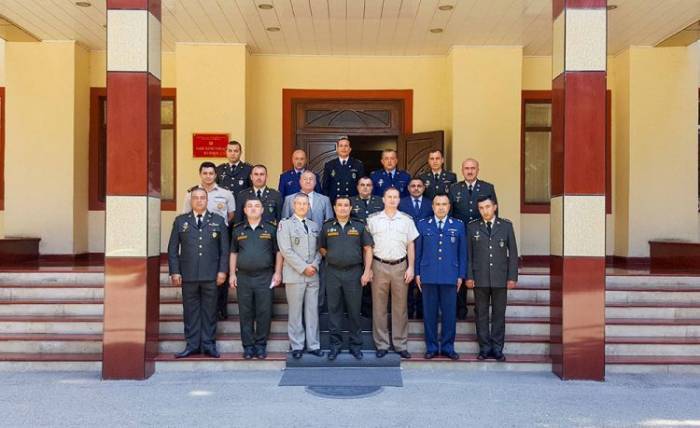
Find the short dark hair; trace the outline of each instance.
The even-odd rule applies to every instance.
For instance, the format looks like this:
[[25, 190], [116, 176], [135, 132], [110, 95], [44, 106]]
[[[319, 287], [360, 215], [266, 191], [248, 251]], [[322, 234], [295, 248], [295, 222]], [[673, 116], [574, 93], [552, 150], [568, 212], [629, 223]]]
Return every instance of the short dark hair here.
[[216, 173], [216, 166], [213, 162], [209, 161], [205, 161], [200, 164], [199, 171], [201, 173], [203, 169], [208, 168], [212, 168]]
[[450, 204], [451, 204], [449, 196], [446, 194], [437, 194], [439, 195], [435, 195], [433, 199], [433, 204], [437, 198], [446, 198], [449, 205]]
[[208, 200], [208, 193], [205, 188], [200, 187], [196, 187], [191, 190], [190, 191], [190, 196], [193, 196], [195, 192], [203, 192], [207, 198]]
[[267, 169], [265, 165], [261, 164], [257, 164], [252, 167], [251, 172], [252, 174], [252, 170], [256, 169], [257, 168], [261, 168], [267, 172]]
[[248, 205], [248, 203], [252, 201], [254, 202], [256, 201], [261, 203], [262, 206], [262, 200], [256, 197], [252, 197], [248, 199], [247, 198], [243, 205], [243, 209], [244, 208]]
[[349, 137], [344, 135], [345, 136], [342, 136], [338, 137], [336, 141], [336, 145], [341, 141], [346, 141], [350, 144], [351, 143]]
[[477, 199], [477, 207], [479, 203], [487, 201], [491, 201], [494, 205], [497, 204], [497, 203], [494, 196], [492, 194], [488, 194], [480, 197]]
[[425, 186], [425, 182], [424, 181], [421, 177], [415, 176], [410, 179], [409, 184], [414, 181], [418, 181]]
[[228, 142], [228, 145], [233, 145], [238, 146], [238, 147], [242, 152], [242, 147], [241, 143], [235, 140], [232, 140]]
[[335, 201], [334, 204], [335, 205], [337, 205], [337, 202], [340, 200], [347, 200], [350, 205], [350, 197], [346, 196], [338, 196]]
[[387, 148], [382, 150], [382, 156], [383, 158], [384, 154], [391, 153], [393, 153], [397, 155], [398, 156], [397, 150], [392, 148]]
[[433, 150], [429, 150], [429, 155], [436, 152], [440, 153], [441, 157], [444, 157], [444, 154], [442, 149], [435, 149]]
[[369, 180], [373, 185], [371, 178], [367, 176], [363, 176], [359, 178], [358, 177], [357, 183], [359, 184], [360, 181], [365, 180]]

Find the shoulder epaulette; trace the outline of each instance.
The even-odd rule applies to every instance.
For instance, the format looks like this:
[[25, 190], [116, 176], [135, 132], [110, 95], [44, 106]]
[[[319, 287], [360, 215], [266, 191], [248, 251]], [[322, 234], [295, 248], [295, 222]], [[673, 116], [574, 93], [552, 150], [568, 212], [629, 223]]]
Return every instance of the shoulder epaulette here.
[[234, 228], [244, 225], [245, 221], [239, 221], [241, 222], [234, 223], [233, 226]]
[[275, 229], [278, 225], [278, 222], [275, 220], [269, 220], [264, 222], [270, 225], [275, 227]]
[[459, 223], [464, 223], [461, 219], [453, 217], [449, 217], [453, 220]]
[[481, 219], [473, 219], [475, 220], [471, 220], [468, 224], [476, 223], [481, 221]]
[[324, 224], [328, 223], [333, 222], [337, 219], [334, 218], [330, 218], [326, 220], [322, 223]]
[[513, 223], [509, 220], [504, 218], [500, 218], [499, 216], [498, 220], [508, 223], [512, 223], [511, 224]]

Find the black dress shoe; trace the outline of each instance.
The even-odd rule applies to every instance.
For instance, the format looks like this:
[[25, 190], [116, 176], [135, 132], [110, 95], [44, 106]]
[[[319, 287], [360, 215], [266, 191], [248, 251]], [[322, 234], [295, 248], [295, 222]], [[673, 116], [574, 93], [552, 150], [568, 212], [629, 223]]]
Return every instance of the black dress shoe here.
[[181, 352], [175, 354], [175, 359], [185, 358], [191, 355], [195, 355], [200, 353], [200, 349], [187, 348]]
[[451, 352], [442, 354], [445, 356], [450, 359], [454, 361], [458, 360], [460, 358], [459, 354], [453, 351]]
[[352, 356], [358, 360], [364, 359], [363, 358], [363, 354], [361, 350], [359, 349], [351, 349], [350, 352]]
[[214, 347], [203, 350], [205, 352], [203, 353], [214, 358], [220, 358], [220, 354], [218, 350]]
[[266, 359], [267, 357], [267, 355], [266, 348], [258, 348], [256, 352], [256, 357], [259, 359]]
[[478, 356], [477, 354], [477, 359], [481, 361], [486, 360], [488, 357], [489, 359], [489, 354], [485, 352], [479, 352]]
[[506, 358], [502, 351], [494, 351], [492, 354], [493, 358], [497, 360], [498, 362], [502, 362], [506, 361]]
[[303, 354], [304, 353], [300, 350], [293, 350], [292, 352], [292, 356], [294, 359], [298, 359], [302, 358]]
[[431, 352], [426, 352], [424, 356], [425, 359], [431, 359], [435, 357], [436, 355], [435, 353]]
[[253, 348], [249, 347], [247, 348], [245, 348], [243, 355], [244, 359], [248, 360], [252, 359], [255, 355], [255, 351]]
[[339, 350], [334, 348], [330, 349], [328, 354], [327, 356], [328, 360], [333, 361], [336, 359], [339, 353]]
[[377, 350], [376, 353], [376, 357], [378, 358], [382, 358], [387, 355], [388, 351], [386, 350]]
[[398, 352], [401, 358], [404, 359], [409, 359], [411, 358], [411, 354], [407, 350], [403, 350], [403, 351]]
[[312, 350], [308, 351], [308, 353], [317, 357], [322, 357], [326, 354], [320, 349], [314, 349], [316, 350]]

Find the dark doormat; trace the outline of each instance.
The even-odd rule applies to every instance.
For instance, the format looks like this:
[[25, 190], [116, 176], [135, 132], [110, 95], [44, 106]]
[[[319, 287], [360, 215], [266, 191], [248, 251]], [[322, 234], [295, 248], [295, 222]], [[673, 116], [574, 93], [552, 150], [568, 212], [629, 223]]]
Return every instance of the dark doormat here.
[[283, 375], [278, 386], [334, 387], [381, 387], [385, 386], [402, 387], [403, 385], [400, 367], [306, 367], [292, 368], [288, 367], [284, 371]]

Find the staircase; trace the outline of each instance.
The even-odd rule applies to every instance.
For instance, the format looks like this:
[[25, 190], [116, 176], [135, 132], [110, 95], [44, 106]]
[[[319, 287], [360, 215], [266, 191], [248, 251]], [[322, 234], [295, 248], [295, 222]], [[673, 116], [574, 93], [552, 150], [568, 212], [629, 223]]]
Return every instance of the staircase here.
[[[100, 370], [101, 364], [103, 274], [96, 270], [51, 269], [25, 272], [6, 270], [0, 273], [0, 370]], [[625, 275], [607, 277], [606, 340], [607, 372], [700, 372], [700, 277]], [[411, 320], [409, 327], [409, 348], [414, 358], [402, 362], [402, 367], [498, 370], [551, 371], [551, 361], [549, 356], [550, 340], [548, 275], [522, 274], [518, 289], [510, 290], [507, 312], [506, 363], [476, 361], [477, 348], [473, 319], [458, 322], [456, 350], [463, 357], [455, 363], [443, 357], [424, 361], [423, 323]], [[181, 289], [168, 284], [166, 274], [161, 274], [160, 339], [156, 370], [207, 370], [284, 368], [288, 346], [286, 331], [286, 306], [283, 289], [275, 290], [274, 315], [267, 360], [242, 360], [236, 291], [230, 293], [229, 320], [218, 323], [218, 347], [223, 357], [219, 360], [203, 357], [175, 360], [172, 355], [183, 348]]]

